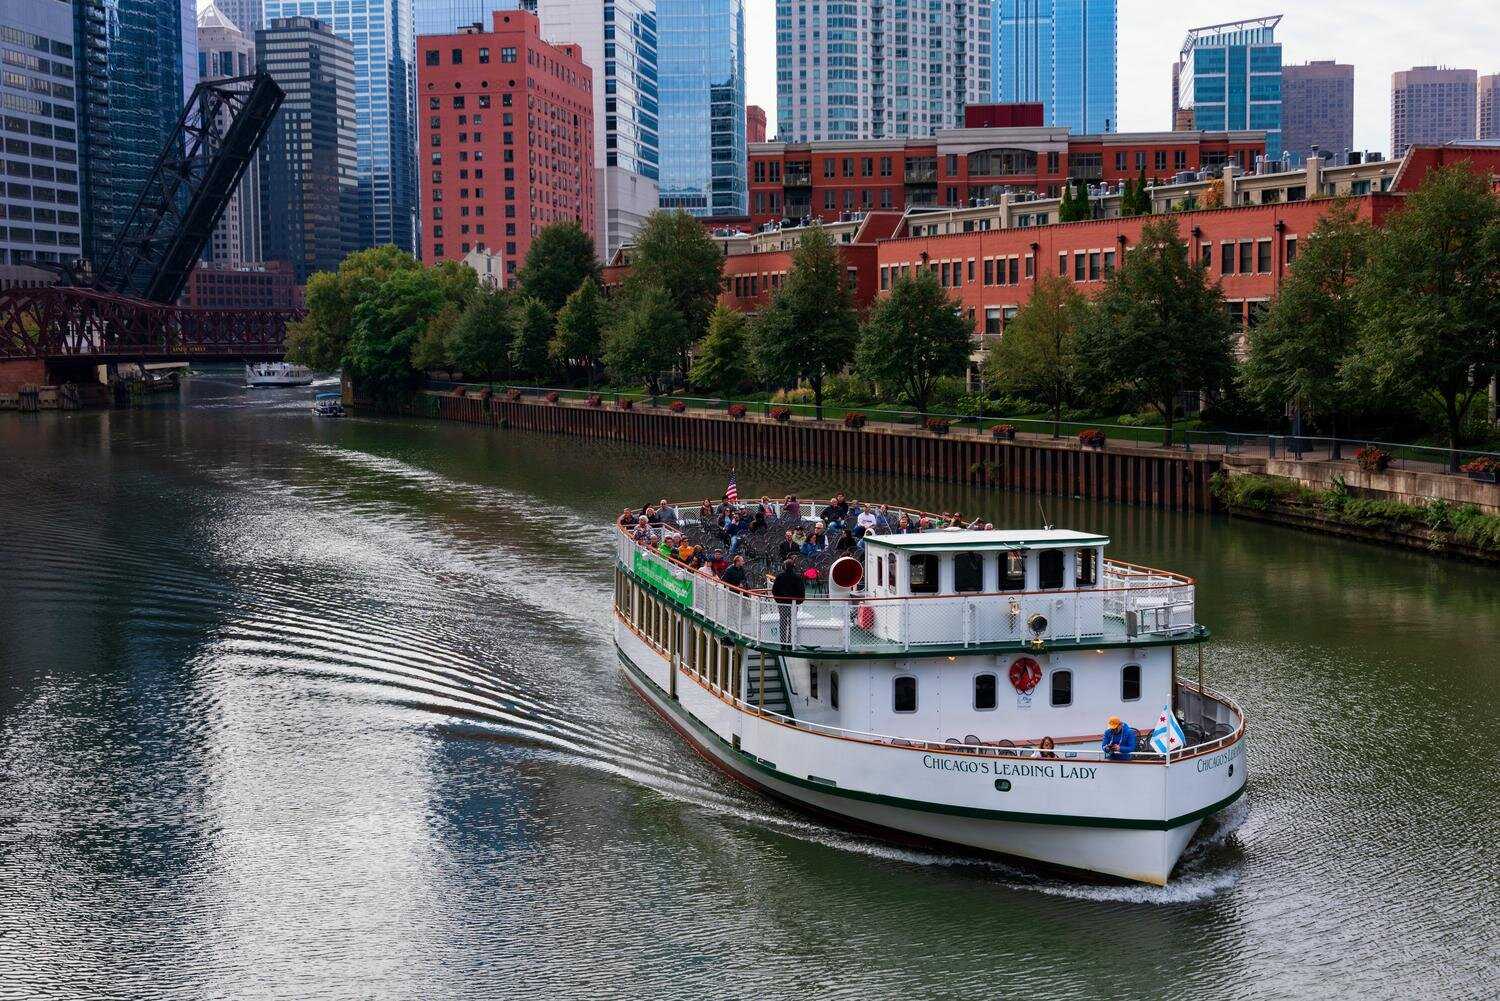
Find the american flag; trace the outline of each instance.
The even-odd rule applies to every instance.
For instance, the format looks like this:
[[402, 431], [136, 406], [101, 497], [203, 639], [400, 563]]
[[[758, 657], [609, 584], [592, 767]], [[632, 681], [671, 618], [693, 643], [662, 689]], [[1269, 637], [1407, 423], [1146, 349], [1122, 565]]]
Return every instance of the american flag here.
[[731, 471], [725, 493], [725, 497], [728, 503], [735, 504], [738, 500], [738, 493], [735, 473], [732, 469]]

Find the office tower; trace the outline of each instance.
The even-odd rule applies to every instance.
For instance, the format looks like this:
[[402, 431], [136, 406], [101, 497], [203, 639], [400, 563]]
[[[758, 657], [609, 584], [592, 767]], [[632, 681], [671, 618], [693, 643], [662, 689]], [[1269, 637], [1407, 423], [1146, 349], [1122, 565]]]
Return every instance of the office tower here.
[[537, 0], [412, 0], [416, 35], [452, 33], [470, 25], [479, 24], [487, 29], [493, 12], [500, 10], [526, 9], [535, 12], [537, 7]]
[[1304, 160], [1315, 145], [1323, 155], [1337, 154], [1353, 149], [1354, 66], [1329, 60], [1282, 67], [1282, 147], [1296, 163]]
[[993, 8], [991, 97], [999, 103], [1042, 103], [1046, 126], [1065, 126], [1077, 133], [1104, 133], [1118, 130], [1117, 91], [1117, 0], [996, 0]]
[[418, 79], [421, 96], [420, 145], [424, 175], [421, 196], [424, 260], [462, 260], [475, 251], [501, 254], [507, 282], [515, 275], [540, 229], [557, 222], [576, 221], [587, 233], [595, 229], [592, 74], [576, 44], [550, 44], [542, 40], [538, 18], [529, 12], [514, 10], [493, 13], [488, 31], [471, 26], [458, 33], [419, 36]]
[[991, 94], [991, 3], [969, 0], [933, 5], [912, 0], [776, 0], [777, 69], [777, 140], [791, 142], [924, 136], [941, 129], [962, 127], [964, 105], [985, 102]]
[[1500, 140], [1500, 73], [1480, 77], [1478, 81], [1477, 138], [1483, 140]]
[[593, 93], [594, 158], [596, 201], [596, 248], [606, 261], [618, 248], [631, 242], [649, 214], [658, 209], [660, 158], [656, 6], [651, 0], [544, 0], [537, 6], [543, 38], [561, 40], [581, 46], [584, 62], [594, 70]]
[[416, 213], [415, 70], [411, 62], [415, 48], [411, 0], [358, 0], [335, 3], [325, 0], [262, 0], [265, 19], [312, 15], [330, 24], [336, 34], [353, 42], [354, 54], [359, 186], [359, 241], [361, 246], [392, 245], [416, 253]]
[[1455, 69], [1424, 66], [1393, 73], [1391, 97], [1391, 134], [1392, 156], [1402, 157], [1410, 145], [1475, 139], [1477, 132], [1476, 121], [1478, 94], [1477, 71], [1470, 69]]
[[75, 0], [75, 40], [83, 182], [84, 253], [96, 262], [102, 262], [112, 247], [119, 228], [124, 225], [196, 82], [196, 21], [193, 0], [135, 0], [127, 5], [111, 0]]
[[0, 57], [6, 68], [0, 79], [7, 181], [0, 193], [0, 271], [5, 277], [0, 286], [26, 273], [33, 281], [49, 277], [40, 272], [14, 270], [36, 262], [70, 263], [82, 253], [79, 152], [76, 117], [74, 21], [68, 0], [0, 0]]
[[263, 0], [214, 0], [222, 15], [237, 27], [249, 38], [253, 40], [257, 31], [264, 26], [263, 7]]
[[[224, 211], [203, 256], [208, 263], [236, 264], [260, 262], [259, 175], [258, 162], [251, 162]], [[201, 80], [242, 77], [254, 72], [256, 63], [253, 35], [247, 36], [211, 1], [198, 13], [198, 74]]]
[[297, 282], [304, 283], [313, 272], [335, 270], [346, 254], [362, 245], [358, 214], [361, 193], [358, 172], [354, 46], [323, 21], [306, 17], [274, 18], [256, 34], [256, 61], [286, 93], [283, 104], [262, 144], [259, 156], [262, 254], [267, 261], [286, 261], [292, 266]]
[[766, 141], [766, 124], [767, 120], [765, 110], [757, 105], [747, 105], [746, 110], [746, 131], [747, 143], [756, 143]]
[[736, 216], [748, 213], [745, 102], [745, 33], [743, 0], [657, 0], [657, 17], [661, 123], [660, 206], [700, 216]]
[[1201, 131], [1254, 130], [1266, 132], [1266, 154], [1271, 160], [1280, 158], [1282, 151], [1282, 52], [1274, 32], [1282, 17], [1278, 15], [1191, 29], [1186, 37], [1173, 75], [1178, 99], [1174, 112], [1174, 126], [1179, 119], [1177, 110], [1192, 109], [1191, 126]]

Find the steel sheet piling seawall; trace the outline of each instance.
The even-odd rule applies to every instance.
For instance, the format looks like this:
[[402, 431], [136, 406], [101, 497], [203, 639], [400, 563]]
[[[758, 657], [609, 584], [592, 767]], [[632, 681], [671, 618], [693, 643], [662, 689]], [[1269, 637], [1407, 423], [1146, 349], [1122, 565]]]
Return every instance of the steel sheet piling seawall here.
[[1018, 491], [1102, 500], [1184, 511], [1212, 511], [1216, 505], [1207, 481], [1220, 466], [1218, 458], [1200, 453], [1152, 454], [1144, 448], [1082, 449], [1070, 439], [1006, 441], [954, 434], [939, 436], [923, 431], [877, 428], [854, 430], [833, 422], [796, 421], [785, 424], [758, 418], [736, 419], [710, 414], [562, 404], [428, 392], [417, 397], [403, 413], [486, 426], [595, 438], [810, 465], [985, 485]]

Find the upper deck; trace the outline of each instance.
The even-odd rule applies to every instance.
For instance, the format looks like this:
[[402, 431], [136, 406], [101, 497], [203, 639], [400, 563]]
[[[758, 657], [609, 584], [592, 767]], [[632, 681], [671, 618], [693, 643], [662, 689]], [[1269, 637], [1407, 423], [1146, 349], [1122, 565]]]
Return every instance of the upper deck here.
[[[1194, 582], [1190, 577], [1104, 558], [1107, 537], [1063, 530], [966, 531], [947, 528], [905, 533], [871, 532], [848, 558], [858, 560], [863, 572], [852, 590], [831, 582], [792, 608], [772, 597], [761, 567], [746, 587], [736, 587], [655, 550], [663, 531], [713, 538], [717, 526], [700, 522], [696, 505], [673, 504], [666, 528], [655, 530], [642, 544], [617, 525], [617, 559], [621, 569], [692, 615], [736, 641], [758, 649], [821, 658], [993, 652], [1196, 642], [1208, 635], [1195, 621]], [[779, 540], [785, 530], [816, 524], [828, 504], [803, 501], [794, 516], [776, 504], [765, 533]], [[890, 508], [891, 517], [902, 514], [941, 525], [940, 517]], [[764, 565], [769, 551], [763, 546], [755, 552]]]

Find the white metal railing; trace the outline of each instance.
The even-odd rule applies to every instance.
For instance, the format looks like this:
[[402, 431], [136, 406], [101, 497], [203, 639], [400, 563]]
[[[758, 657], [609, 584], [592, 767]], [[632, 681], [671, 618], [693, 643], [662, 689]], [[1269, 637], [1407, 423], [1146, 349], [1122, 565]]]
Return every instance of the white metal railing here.
[[[766, 590], [740, 589], [670, 560], [621, 532], [617, 540], [617, 559], [623, 568], [664, 590], [672, 590], [677, 601], [738, 639], [779, 650], [885, 652], [933, 647], [949, 648], [1032, 641], [1123, 641], [1130, 638], [1179, 635], [1195, 628], [1194, 585], [1185, 578], [1107, 560], [1100, 586], [1069, 590], [874, 598], [856, 594], [848, 597], [810, 597], [797, 604], [778, 602]], [[1034, 633], [1030, 624], [1038, 613], [1047, 620], [1045, 629]]]

